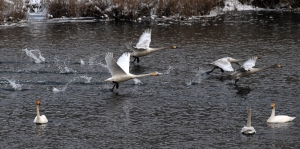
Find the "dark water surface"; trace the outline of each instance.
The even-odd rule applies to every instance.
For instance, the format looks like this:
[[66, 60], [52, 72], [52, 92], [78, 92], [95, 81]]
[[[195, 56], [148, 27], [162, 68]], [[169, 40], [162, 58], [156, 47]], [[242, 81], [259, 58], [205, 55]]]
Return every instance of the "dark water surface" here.
[[[0, 148], [290, 148], [300, 148], [300, 104], [299, 99], [300, 91], [299, 87], [300, 61], [300, 14], [272, 12], [243, 12], [236, 16], [226, 15], [209, 21], [206, 25], [201, 22], [188, 24], [176, 22], [169, 26], [158, 26], [156, 22], [120, 22], [31, 24], [24, 27], [0, 28], [0, 104]], [[108, 90], [114, 85], [103, 81], [111, 76], [108, 70], [98, 63], [105, 63], [104, 57], [107, 52], [113, 52], [116, 59], [124, 52], [129, 51], [125, 48], [124, 43], [131, 40], [135, 44], [142, 33], [147, 28], [152, 28], [152, 38], [151, 47], [177, 45], [178, 49], [161, 51], [142, 58], [140, 64], [130, 66], [131, 73], [138, 74], [156, 71], [163, 73], [172, 68], [169, 74], [156, 77], [139, 78], [144, 83], [136, 86], [133, 81], [122, 82], [114, 94]], [[248, 58], [255, 55], [260, 56], [255, 66], [262, 67], [278, 63], [284, 66], [280, 69], [268, 69], [249, 77], [240, 79], [236, 87], [233, 80], [225, 78], [231, 72], [221, 73], [219, 69], [207, 76], [202, 73], [212, 68], [206, 64], [223, 57]], [[276, 103], [276, 114], [281, 114], [298, 117], [292, 122], [281, 124], [268, 124], [266, 121], [271, 114], [270, 102]], [[246, 123], [247, 106], [252, 107], [252, 124], [258, 133], [253, 136], [244, 136], [239, 132]], [[46, 59], [46, 63], [36, 64], [21, 50], [27, 48], [31, 50], [38, 48]], [[35, 99], [41, 99], [40, 114], [45, 114], [49, 121], [47, 125], [37, 125], [32, 122], [36, 114]], [[14, 88], [7, 80], [12, 80], [21, 85], [20, 90]], [[51, 91], [52, 86], [65, 91], [56, 93]], [[85, 61], [86, 65], [79, 65], [80, 59]], [[89, 82], [85, 77], [93, 77]], [[65, 71], [64, 67], [69, 68], [70, 72]], [[88, 65], [89, 60], [95, 65]]]

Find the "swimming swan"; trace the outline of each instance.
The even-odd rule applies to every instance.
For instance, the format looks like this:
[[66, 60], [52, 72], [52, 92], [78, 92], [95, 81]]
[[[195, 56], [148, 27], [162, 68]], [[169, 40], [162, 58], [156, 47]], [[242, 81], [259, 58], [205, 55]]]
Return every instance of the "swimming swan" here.
[[123, 53], [120, 57], [117, 62], [113, 59], [113, 53], [109, 52], [110, 53], [107, 53], [105, 58], [107, 65], [107, 69], [108, 67], [110, 74], [111, 72], [112, 77], [104, 81], [109, 81], [114, 83], [114, 85], [112, 89], [110, 90], [113, 92], [115, 86], [118, 89], [120, 81], [121, 82], [140, 77], [149, 76], [158, 76], [157, 72], [154, 72], [146, 74], [136, 75], [129, 73], [130, 57], [130, 53]]
[[258, 72], [264, 70], [268, 68], [281, 68], [281, 65], [279, 64], [275, 64], [270, 66], [259, 68], [253, 68], [254, 65], [255, 67], [255, 62], [257, 58], [255, 57], [253, 57], [251, 58], [242, 65], [241, 68], [237, 69], [236, 71], [231, 74], [231, 77], [235, 78], [235, 86], [236, 84], [240, 78], [245, 77]]
[[241, 131], [242, 134], [249, 135], [255, 134], [256, 132], [254, 128], [254, 127], [251, 126], [251, 108], [248, 108], [248, 115], [247, 122], [247, 126], [244, 126]]
[[34, 120], [33, 122], [35, 123], [42, 124], [49, 122], [48, 121], [48, 120], [45, 115], [41, 115], [40, 117], [39, 107], [40, 103], [40, 100], [36, 100], [36, 105], [37, 115]]
[[138, 43], [137, 42], [136, 46], [132, 46], [132, 42], [128, 42], [124, 45], [128, 48], [127, 49], [134, 51], [131, 54], [131, 55], [134, 59], [134, 63], [136, 59], [138, 64], [140, 62], [139, 57], [142, 57], [147, 55], [153, 52], [160, 50], [171, 48], [171, 49], [175, 49], [177, 48], [176, 46], [172, 46], [157, 48], [151, 48], [149, 47], [151, 40], [151, 29], [146, 29], [140, 37]]
[[297, 117], [292, 117], [285, 115], [279, 115], [275, 116], [275, 104], [273, 103], [271, 103], [272, 112], [271, 115], [267, 121], [269, 123], [283, 123], [291, 121], [295, 119]]
[[236, 59], [229, 57], [226, 57], [219, 59], [211, 63], [210, 64], [215, 67], [210, 71], [206, 72], [208, 74], [214, 71], [214, 69], [219, 68], [222, 72], [227, 71], [234, 71], [234, 69], [232, 67], [231, 63], [237, 63], [238, 65], [238, 62], [243, 61], [245, 60], [241, 59]]

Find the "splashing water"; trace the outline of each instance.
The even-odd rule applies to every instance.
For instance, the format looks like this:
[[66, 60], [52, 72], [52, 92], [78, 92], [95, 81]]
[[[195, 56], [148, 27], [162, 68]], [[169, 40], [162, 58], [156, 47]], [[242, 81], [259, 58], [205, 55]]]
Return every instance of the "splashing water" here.
[[85, 83], [90, 83], [90, 82], [92, 78], [93, 77], [81, 76], [79, 77], [85, 79]]
[[107, 65], [103, 64], [104, 63], [100, 62], [98, 64], [103, 67], [106, 68], [108, 68]]
[[65, 61], [63, 61], [63, 64], [58, 64], [60, 63], [60, 59], [59, 61], [58, 58], [55, 57], [54, 60], [55, 58], [55, 62], [59, 70], [59, 73], [74, 73], [78, 72], [70, 68], [66, 65]]
[[165, 70], [167, 71], [163, 73], [157, 72], [158, 75], [169, 75], [171, 71], [171, 70], [175, 69], [171, 66], [169, 66], [167, 70]]
[[7, 80], [14, 90], [16, 90], [20, 91], [22, 89], [22, 85], [20, 84], [15, 83], [15, 80], [11, 79], [7, 79]]
[[170, 65], [168, 69], [164, 74], [164, 75], [168, 75], [171, 71], [171, 70], [175, 69], [171, 66]]
[[135, 81], [134, 82], [134, 84], [139, 85], [143, 84], [139, 79], [135, 78], [131, 80]]
[[88, 64], [91, 65], [97, 65], [99, 63], [96, 61], [96, 57], [99, 55], [96, 55], [91, 57], [90, 56]]
[[40, 51], [41, 50], [28, 50], [27, 48], [22, 50], [25, 51], [27, 56], [28, 56], [33, 59], [35, 63], [40, 63], [45, 62], [45, 59], [42, 55]]
[[85, 65], [85, 61], [84, 63], [83, 59], [80, 59], [80, 63], [81, 65]]
[[55, 87], [52, 88], [52, 90], [54, 93], [63, 92], [67, 89], [69, 84], [73, 82], [77, 79], [78, 79], [78, 77], [74, 77], [76, 78], [71, 79], [65, 86], [60, 89]]
[[202, 80], [208, 77], [207, 76], [207, 75], [205, 71], [199, 68], [199, 69], [196, 74], [194, 78], [188, 82], [187, 81], [187, 85], [192, 85], [201, 83]]

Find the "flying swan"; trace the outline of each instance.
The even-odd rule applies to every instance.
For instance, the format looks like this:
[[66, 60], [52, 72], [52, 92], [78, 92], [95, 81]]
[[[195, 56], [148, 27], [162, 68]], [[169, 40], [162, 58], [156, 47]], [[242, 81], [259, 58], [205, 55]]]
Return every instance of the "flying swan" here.
[[129, 73], [130, 57], [130, 53], [123, 53], [122, 56], [120, 56], [117, 62], [115, 61], [113, 57], [113, 53], [109, 52], [110, 53], [107, 53], [105, 58], [107, 65], [107, 69], [108, 67], [110, 74], [111, 72], [112, 77], [105, 80], [105, 81], [109, 81], [114, 83], [114, 85], [112, 89], [111, 90], [112, 93], [115, 87], [118, 89], [120, 81], [121, 82], [123, 82], [132, 79], [147, 76], [158, 76], [157, 72], [154, 72], [146, 74], [136, 75]]
[[137, 60], [137, 63], [139, 63], [139, 57], [142, 57], [147, 55], [151, 53], [156, 51], [170, 48], [171, 49], [175, 49], [178, 47], [174, 46], [165, 47], [157, 48], [151, 48], [149, 47], [151, 40], [151, 29], [146, 29], [140, 37], [138, 43], [137, 42], [136, 46], [132, 46], [132, 42], [129, 42], [125, 43], [126, 48], [133, 51], [131, 54], [131, 55], [134, 59], [133, 63], [134, 62]]
[[256, 60], [259, 58], [256, 56], [254, 56], [252, 57], [244, 63], [241, 67], [231, 74], [232, 77], [235, 78], [235, 86], [236, 84], [240, 78], [245, 77], [258, 72], [264, 70], [268, 68], [281, 68], [281, 65], [279, 64], [275, 64], [270, 66], [259, 68], [252, 68], [255, 66]]
[[237, 62], [245, 61], [242, 59], [236, 59], [230, 57], [226, 57], [219, 59], [209, 64], [215, 67], [210, 71], [205, 72], [208, 74], [214, 71], [214, 69], [219, 68], [222, 72], [227, 71], [234, 71], [233, 67], [232, 67], [231, 63], [235, 63], [240, 64]]
[[273, 103], [271, 103], [272, 112], [271, 115], [267, 121], [269, 123], [283, 123], [291, 121], [295, 119], [297, 117], [292, 117], [285, 115], [279, 115], [275, 116], [275, 104]]
[[42, 124], [49, 122], [48, 121], [48, 120], [45, 115], [41, 115], [40, 117], [39, 107], [40, 103], [40, 100], [36, 100], [36, 105], [37, 115], [34, 120], [33, 122], [35, 123]]
[[244, 126], [241, 131], [242, 134], [249, 135], [255, 134], [256, 132], [254, 128], [254, 127], [251, 126], [251, 108], [248, 108], [248, 113], [247, 122], [247, 126]]

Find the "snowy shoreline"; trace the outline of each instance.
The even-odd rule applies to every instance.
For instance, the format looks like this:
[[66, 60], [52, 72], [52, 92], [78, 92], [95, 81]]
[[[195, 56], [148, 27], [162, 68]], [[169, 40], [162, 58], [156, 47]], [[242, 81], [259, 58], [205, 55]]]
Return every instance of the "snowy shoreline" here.
[[[148, 16], [143, 16], [136, 19], [128, 19], [118, 18], [121, 21], [132, 21], [134, 22], [149, 21], [163, 22], [159, 25], [165, 25], [164, 23], [169, 21], [186, 22], [195, 22], [201, 20], [202, 18], [206, 18], [217, 17], [224, 14], [234, 14], [238, 11], [264, 11], [291, 12], [291, 9], [272, 9], [260, 8], [249, 5], [242, 4], [237, 0], [225, 0], [225, 6], [221, 8], [222, 7], [215, 7], [206, 15], [188, 16], [190, 17], [177, 15], [173, 16], [163, 16], [159, 17], [155, 14]], [[40, 0], [30, 0], [29, 5], [36, 7], [31, 7], [31, 10], [27, 12], [26, 20], [11, 21], [7, 21], [5, 18], [3, 22], [0, 22], [0, 27], [6, 26], [10, 27], [11, 26], [25, 26], [29, 23], [61, 23], [84, 22], [94, 22], [113, 21], [117, 18], [110, 18], [105, 14], [101, 16], [97, 17], [69, 17], [53, 18], [53, 17], [40, 2]], [[300, 14], [300, 8], [292, 11]], [[5, 0], [9, 2], [11, 1]]]

